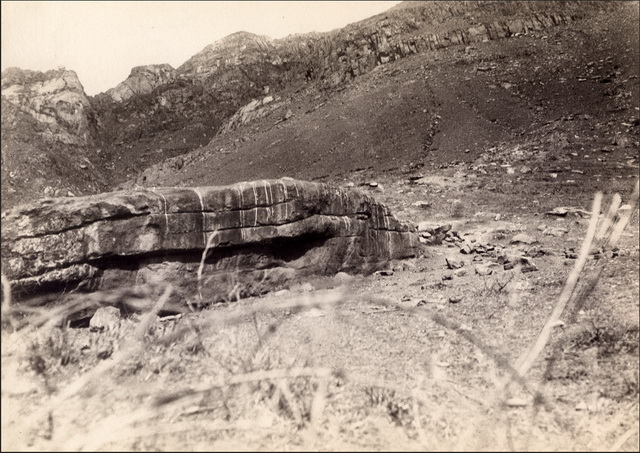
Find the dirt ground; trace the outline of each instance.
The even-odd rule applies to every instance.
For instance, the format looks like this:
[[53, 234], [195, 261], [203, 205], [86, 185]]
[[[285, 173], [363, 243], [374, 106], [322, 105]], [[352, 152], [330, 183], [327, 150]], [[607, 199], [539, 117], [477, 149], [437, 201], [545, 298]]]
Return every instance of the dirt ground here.
[[[42, 329], [22, 335], [2, 331], [2, 449], [190, 451], [211, 450], [505, 450], [638, 451], [640, 242], [637, 210], [616, 249], [591, 250], [579, 289], [600, 275], [595, 288], [572, 300], [553, 329], [550, 342], [523, 380], [514, 379], [513, 371], [550, 316], [581, 249], [595, 192], [604, 193], [603, 214], [616, 192], [622, 197], [620, 215], [630, 210], [639, 167], [640, 113], [638, 3], [630, 3], [626, 17], [600, 17], [530, 35], [419, 54], [374, 70], [336, 93], [322, 93], [312, 87], [281, 93], [286, 105], [194, 152], [145, 171], [132, 185], [208, 185], [285, 176], [352, 185], [386, 203], [398, 218], [421, 226], [425, 242], [420, 257], [390, 264], [389, 270], [368, 276], [326, 276], [296, 283], [282, 291], [177, 317], [154, 319], [142, 340], [135, 340], [141, 317], [134, 315], [102, 333], [83, 329]], [[275, 124], [289, 108], [294, 114], [289, 120]], [[88, 386], [73, 386], [88, 375]]]

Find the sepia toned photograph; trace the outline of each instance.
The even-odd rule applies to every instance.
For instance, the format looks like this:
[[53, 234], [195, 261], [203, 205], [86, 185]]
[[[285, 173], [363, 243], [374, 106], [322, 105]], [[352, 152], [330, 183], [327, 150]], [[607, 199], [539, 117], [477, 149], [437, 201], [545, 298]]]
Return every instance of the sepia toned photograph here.
[[640, 447], [640, 1], [453, 1], [1, 1], [1, 451], [638, 451]]

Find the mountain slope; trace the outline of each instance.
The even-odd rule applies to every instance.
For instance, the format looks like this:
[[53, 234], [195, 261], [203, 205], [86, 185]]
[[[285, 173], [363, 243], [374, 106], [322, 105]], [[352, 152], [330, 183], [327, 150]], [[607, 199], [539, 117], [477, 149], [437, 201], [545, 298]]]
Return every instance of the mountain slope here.
[[[390, 169], [405, 172], [462, 162], [482, 164], [482, 155], [502, 149], [521, 149], [524, 156], [529, 153], [533, 164], [542, 149], [546, 154], [540, 168], [561, 170], [577, 151], [592, 155], [615, 142], [620, 150], [615, 160], [602, 159], [596, 163], [601, 174], [618, 171], [617, 166], [633, 157], [632, 150], [638, 139], [637, 112], [638, 100], [638, 54], [637, 5], [630, 4], [615, 13], [600, 14], [568, 25], [532, 32], [507, 40], [497, 40], [424, 52], [375, 69], [337, 91], [326, 91], [317, 86], [282, 91], [266, 104], [265, 97], [241, 118], [236, 117], [206, 147], [146, 170], [135, 182], [140, 185], [199, 185], [224, 184], [246, 179], [289, 176], [299, 178], [361, 182]], [[607, 190], [605, 179], [595, 184]]]
[[[298, 123], [301, 110], [317, 108], [301, 125], [306, 129], [315, 127], [321, 111], [328, 115], [327, 133], [305, 131], [290, 148], [310, 148], [317, 157], [301, 159], [302, 176], [317, 177], [332, 173], [331, 161], [346, 169], [369, 168], [372, 155], [385, 156], [385, 151], [368, 151], [381, 144], [406, 148], [395, 153], [396, 162], [411, 163], [429, 146], [437, 108], [426, 100], [437, 86], [426, 86], [425, 92], [386, 98], [376, 87], [376, 72], [389, 63], [422, 54], [426, 67], [436, 61], [443, 50], [456, 47], [455, 51], [508, 37], [544, 35], [546, 31], [602, 14], [615, 14], [621, 4], [606, 2], [481, 2], [410, 2], [401, 4], [387, 12], [331, 32], [296, 35], [276, 40], [243, 32], [236, 33], [208, 46], [175, 70], [167, 65], [152, 65], [134, 68], [129, 78], [108, 92], [88, 99], [83, 115], [85, 127], [76, 130], [72, 139], [81, 142], [82, 156], [100, 171], [103, 184], [113, 186], [136, 177], [142, 170], [168, 159], [169, 168], [191, 159], [187, 154], [201, 148], [230, 150], [224, 140], [207, 146], [217, 134], [223, 134], [237, 127], [227, 121], [243, 106], [250, 111], [238, 124], [268, 115], [287, 116], [284, 103], [297, 101], [299, 93], [307, 93], [317, 99], [299, 101], [301, 106], [290, 109], [295, 117], [275, 129]], [[235, 178], [261, 177], [263, 170], [271, 175], [280, 172], [276, 159], [300, 159], [294, 151], [283, 151], [279, 156], [262, 158], [270, 165], [256, 165], [250, 157], [239, 158], [232, 166], [224, 156], [219, 180], [228, 180], [230, 169]], [[339, 111], [348, 121], [332, 120], [333, 95], [347, 89], [335, 101], [351, 103], [361, 94], [349, 94], [350, 83], [369, 77], [371, 97], [360, 107], [353, 105]], [[406, 127], [411, 140], [389, 138], [399, 126], [384, 127], [396, 115], [407, 118], [420, 109], [426, 111], [426, 118], [408, 120]], [[9, 199], [3, 195], [3, 202], [9, 204], [42, 196], [42, 187], [25, 183], [29, 176], [20, 174], [20, 197]], [[460, 65], [472, 64], [485, 70], [482, 58], [471, 61], [472, 51], [451, 64]], [[98, 189], [89, 177], [72, 192], [90, 193]], [[488, 140], [501, 128], [485, 123], [478, 131]], [[373, 133], [353, 118], [362, 114], [373, 117]], [[272, 132], [258, 145], [264, 150], [281, 138]], [[435, 76], [428, 71], [423, 74], [407, 75], [402, 83], [414, 80]], [[394, 91], [393, 80], [381, 77], [381, 87]], [[418, 97], [419, 101], [404, 104], [406, 95]], [[360, 139], [348, 138], [355, 130], [363, 131]], [[64, 177], [55, 177], [56, 185], [65, 186]], [[5, 79], [11, 79], [3, 73], [3, 96], [7, 95]], [[523, 112], [521, 120], [525, 122], [529, 112]], [[327, 107], [320, 106], [323, 99], [328, 101]], [[248, 157], [259, 151], [247, 150]], [[381, 113], [388, 105], [390, 114]], [[11, 126], [5, 131], [11, 136]]]

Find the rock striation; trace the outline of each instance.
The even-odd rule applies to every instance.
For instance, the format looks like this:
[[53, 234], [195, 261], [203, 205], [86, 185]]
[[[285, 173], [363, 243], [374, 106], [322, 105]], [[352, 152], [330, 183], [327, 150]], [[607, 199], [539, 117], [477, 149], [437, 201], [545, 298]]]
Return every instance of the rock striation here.
[[[299, 275], [336, 273], [342, 271], [354, 273], [369, 273], [381, 268], [390, 260], [416, 256], [420, 242], [414, 227], [399, 222], [386, 207], [364, 193], [325, 184], [286, 179], [238, 183], [230, 186], [189, 188], [159, 188], [152, 190], [122, 191], [86, 197], [45, 199], [32, 204], [19, 206], [2, 214], [2, 267], [18, 297], [23, 299], [74, 287], [79, 284], [86, 289], [110, 289], [150, 282], [159, 278], [175, 285], [182, 300], [207, 303], [265, 292]], [[206, 259], [200, 264], [206, 249]]]

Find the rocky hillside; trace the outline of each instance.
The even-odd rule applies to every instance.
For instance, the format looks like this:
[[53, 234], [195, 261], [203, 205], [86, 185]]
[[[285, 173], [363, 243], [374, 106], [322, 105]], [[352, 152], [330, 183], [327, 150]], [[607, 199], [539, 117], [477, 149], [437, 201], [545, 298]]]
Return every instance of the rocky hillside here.
[[105, 162], [97, 152], [94, 141], [97, 125], [94, 111], [75, 72], [62, 69], [44, 73], [10, 68], [2, 73], [2, 114], [1, 118], [2, 138], [2, 208], [44, 196], [68, 196], [105, 190], [108, 185], [103, 170]]
[[92, 135], [90, 129], [90, 120], [92, 116], [91, 105], [75, 72], [62, 69], [50, 71], [43, 73], [15, 68], [9, 68], [2, 73], [1, 86], [2, 97], [15, 106], [21, 111], [28, 114], [43, 125], [42, 137], [49, 143], [57, 142], [68, 145], [85, 146], [92, 144]]
[[[175, 158], [207, 145], [221, 132], [225, 133], [279, 108], [298, 92], [312, 92], [321, 100], [342, 89], [351, 81], [387, 64], [415, 54], [433, 52], [453, 46], [471, 47], [476, 43], [527, 35], [617, 9], [619, 4], [607, 2], [404, 2], [385, 13], [328, 33], [312, 33], [275, 39], [244, 32], [238, 32], [206, 47], [176, 69], [164, 64], [135, 67], [127, 79], [112, 89], [93, 97], [87, 97], [73, 71], [50, 71], [44, 74], [10, 69], [2, 74], [2, 97], [38, 123], [38, 127], [22, 129], [31, 131], [30, 140], [80, 150], [86, 166], [99, 168], [100, 177], [86, 173], [83, 179], [68, 183], [64, 177], [47, 176], [50, 167], [44, 169], [44, 179], [50, 179], [60, 191], [91, 193], [101, 187], [96, 181], [112, 186], [137, 177], [144, 169], [168, 159]], [[44, 195], [43, 185], [27, 183], [28, 176], [22, 174], [27, 168], [10, 180], [3, 178], [3, 206], [34, 199]], [[13, 125], [17, 119], [6, 120], [3, 110], [3, 122], [9, 142], [15, 141]], [[17, 151], [6, 145], [3, 149], [3, 173], [9, 160], [4, 158]], [[17, 195], [8, 197], [11, 187]], [[424, 124], [429, 131], [434, 123]], [[429, 106], [429, 114], [438, 114]]]
[[131, 73], [126, 80], [106, 92], [114, 101], [119, 102], [125, 101], [135, 96], [140, 96], [148, 94], [158, 87], [173, 82], [177, 76], [176, 71], [168, 64], [138, 66], [132, 69]]

